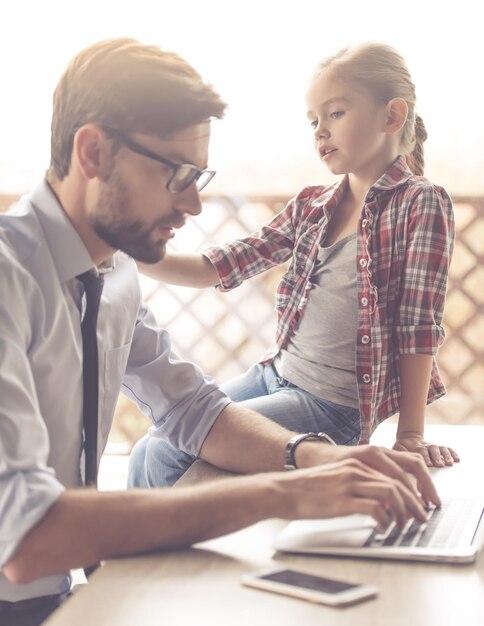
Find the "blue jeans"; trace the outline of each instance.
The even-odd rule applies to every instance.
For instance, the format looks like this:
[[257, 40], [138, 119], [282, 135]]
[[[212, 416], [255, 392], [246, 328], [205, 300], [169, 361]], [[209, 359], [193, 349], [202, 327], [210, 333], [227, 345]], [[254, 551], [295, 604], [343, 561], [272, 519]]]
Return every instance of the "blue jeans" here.
[[[221, 385], [221, 389], [234, 401], [262, 414], [291, 431], [302, 432], [325, 432], [339, 444], [356, 445], [360, 437], [360, 418], [358, 409], [343, 406], [320, 398], [279, 377], [272, 363], [264, 364], [256, 364], [245, 373]], [[180, 478], [196, 458], [173, 447], [162, 439], [147, 435], [134, 445], [129, 462], [128, 487], [146, 487], [171, 486]]]

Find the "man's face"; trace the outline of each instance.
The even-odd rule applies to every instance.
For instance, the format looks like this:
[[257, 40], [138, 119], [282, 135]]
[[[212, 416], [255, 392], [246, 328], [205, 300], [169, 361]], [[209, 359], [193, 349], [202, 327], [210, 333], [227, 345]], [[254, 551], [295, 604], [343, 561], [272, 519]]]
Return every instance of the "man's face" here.
[[[174, 194], [165, 187], [173, 172], [173, 168], [135, 152], [121, 143], [114, 157], [113, 166], [106, 179], [101, 181], [97, 200], [89, 214], [90, 222], [97, 235], [115, 250], [121, 250], [135, 259], [145, 263], [157, 263], [165, 254], [166, 242], [174, 236], [174, 229], [179, 228], [185, 223], [185, 214], [198, 215], [202, 208], [195, 182], [183, 191]], [[176, 164], [187, 163], [202, 169], [207, 167], [210, 123], [205, 122], [187, 128], [167, 139], [136, 133], [129, 135], [136, 143]]]

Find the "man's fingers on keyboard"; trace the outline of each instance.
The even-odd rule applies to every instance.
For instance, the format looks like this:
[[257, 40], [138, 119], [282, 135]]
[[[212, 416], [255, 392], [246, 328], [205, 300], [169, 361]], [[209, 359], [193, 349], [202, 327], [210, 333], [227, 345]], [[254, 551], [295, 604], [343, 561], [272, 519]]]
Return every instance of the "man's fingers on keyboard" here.
[[413, 475], [417, 479], [417, 483], [421, 498], [425, 504], [432, 503], [440, 507], [441, 501], [424, 460], [422, 456], [417, 453], [409, 453], [403, 454], [396, 451], [392, 451], [393, 455], [398, 455], [399, 462], [403, 469]]
[[380, 532], [382, 532], [386, 529], [393, 518], [392, 514], [388, 510], [386, 506], [382, 502], [377, 499], [367, 498], [358, 498], [356, 507], [354, 512], [371, 516], [377, 522], [377, 526]]
[[416, 497], [403, 486], [393, 479], [382, 480], [371, 482], [366, 481], [357, 485], [355, 495], [365, 498], [371, 498], [379, 501], [382, 506], [386, 509], [387, 513], [393, 515], [398, 526], [400, 527], [404, 525], [409, 517], [419, 516], [419, 519], [425, 515], [424, 509], [419, 503]]
[[414, 493], [403, 489], [402, 493], [404, 500], [405, 505], [408, 512], [408, 516], [416, 519], [422, 523], [426, 522], [428, 517], [424, 506], [420, 498], [415, 497]]
[[417, 496], [418, 496], [417, 490], [407, 474], [408, 470], [401, 462], [401, 455], [389, 450], [381, 448], [370, 449], [374, 456], [370, 459], [364, 459], [367, 463], [379, 471], [399, 481]]

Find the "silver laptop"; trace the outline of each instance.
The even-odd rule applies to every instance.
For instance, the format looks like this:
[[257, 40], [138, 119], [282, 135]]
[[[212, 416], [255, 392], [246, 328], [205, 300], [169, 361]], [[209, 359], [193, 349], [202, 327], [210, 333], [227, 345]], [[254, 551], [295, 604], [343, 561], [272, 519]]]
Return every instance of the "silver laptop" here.
[[[393, 522], [383, 533], [377, 530], [375, 521], [369, 516], [355, 515], [323, 520], [299, 520], [290, 522], [276, 539], [273, 546], [276, 550], [287, 552], [340, 556], [410, 560], [455, 563], [469, 563], [474, 561], [484, 541], [484, 523], [483, 519], [484, 499], [484, 491], [480, 485], [478, 495], [472, 495], [468, 489], [459, 489], [459, 473], [458, 466], [437, 471], [434, 477], [437, 486], [443, 503], [441, 508], [429, 510], [429, 519], [427, 523], [420, 524], [411, 519], [401, 531]], [[454, 485], [453, 489], [445, 489], [450, 485]], [[469, 486], [468, 481], [460, 486]]]

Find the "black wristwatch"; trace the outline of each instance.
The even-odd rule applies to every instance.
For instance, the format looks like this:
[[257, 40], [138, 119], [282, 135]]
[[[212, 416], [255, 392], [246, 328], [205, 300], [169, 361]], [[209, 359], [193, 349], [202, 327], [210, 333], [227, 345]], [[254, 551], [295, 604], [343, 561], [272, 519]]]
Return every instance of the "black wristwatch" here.
[[290, 439], [286, 446], [284, 454], [284, 466], [285, 470], [293, 470], [297, 469], [295, 458], [295, 451], [297, 446], [304, 440], [318, 440], [332, 445], [336, 445], [335, 441], [328, 435], [322, 432], [316, 433], [310, 432], [296, 435]]

